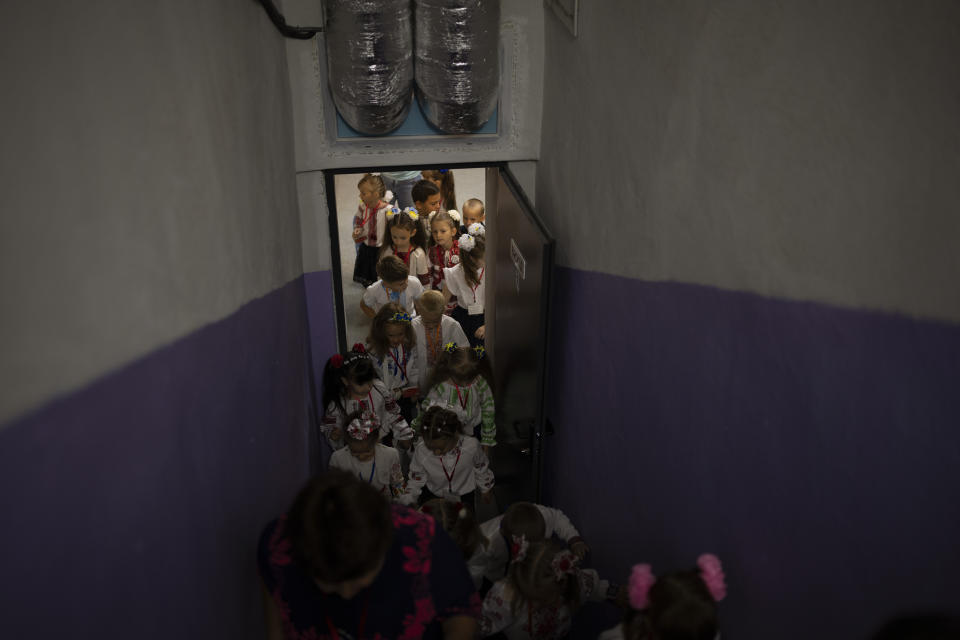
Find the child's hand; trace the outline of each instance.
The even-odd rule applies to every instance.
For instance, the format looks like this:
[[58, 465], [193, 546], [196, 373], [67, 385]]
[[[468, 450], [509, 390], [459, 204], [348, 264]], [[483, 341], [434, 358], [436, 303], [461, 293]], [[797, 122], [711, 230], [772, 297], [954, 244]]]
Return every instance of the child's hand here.
[[481, 325], [475, 332], [475, 337], [482, 340], [485, 339], [485, 325]]
[[364, 234], [364, 229], [361, 227], [355, 227], [352, 233], [352, 237], [355, 242], [359, 242], [363, 238]]
[[330, 433], [330, 439], [338, 442], [341, 438], [342, 433], [340, 427], [333, 427]]
[[576, 556], [582, 560], [589, 552], [589, 547], [585, 542], [581, 541], [577, 541], [570, 545], [570, 549]]
[[485, 492], [481, 492], [480, 496], [481, 500], [484, 504], [490, 504], [493, 500], [493, 496], [492, 491], [487, 491]]

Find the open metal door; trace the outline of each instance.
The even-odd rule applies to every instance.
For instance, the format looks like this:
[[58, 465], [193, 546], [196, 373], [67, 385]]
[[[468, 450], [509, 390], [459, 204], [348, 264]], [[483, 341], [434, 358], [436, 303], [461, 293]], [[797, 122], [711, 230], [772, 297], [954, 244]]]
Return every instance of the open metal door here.
[[554, 255], [554, 240], [536, 214], [515, 178], [505, 165], [486, 168], [486, 200], [489, 205], [487, 262], [488, 274], [488, 298], [486, 302], [487, 346], [490, 351], [496, 385], [498, 444], [493, 453], [492, 465], [496, 476], [498, 503], [508, 504], [518, 500], [540, 502], [545, 422], [545, 397], [550, 289]]

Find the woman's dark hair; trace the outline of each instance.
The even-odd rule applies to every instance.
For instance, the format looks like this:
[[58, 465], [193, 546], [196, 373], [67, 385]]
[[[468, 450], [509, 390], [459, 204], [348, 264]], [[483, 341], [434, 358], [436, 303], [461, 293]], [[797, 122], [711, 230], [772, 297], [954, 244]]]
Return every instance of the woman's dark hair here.
[[383, 256], [377, 263], [376, 268], [377, 274], [384, 283], [389, 283], [406, 281], [409, 275], [409, 269], [402, 259], [394, 255]]
[[425, 202], [430, 197], [436, 194], [440, 193], [440, 189], [432, 182], [428, 180], [420, 180], [414, 184], [411, 190], [411, 197], [414, 203]]
[[389, 348], [389, 343], [385, 332], [387, 324], [403, 324], [408, 347], [413, 347], [416, 342], [411, 320], [393, 320], [396, 314], [405, 314], [409, 317], [405, 308], [396, 302], [389, 302], [379, 309], [373, 319], [370, 331], [367, 340], [371, 353], [381, 359], [386, 357]]
[[381, 199], [385, 197], [386, 190], [385, 185], [381, 177], [382, 176], [366, 173], [361, 178], [357, 185], [359, 190], [366, 183], [377, 190]]
[[387, 222], [381, 254], [389, 249], [395, 251], [391, 234], [391, 231], [395, 226], [406, 230], [412, 233], [410, 240], [412, 247], [426, 248], [428, 239], [425, 227], [419, 220], [414, 220], [407, 211], [402, 211], [393, 215]]
[[292, 545], [292, 554], [296, 563], [313, 578], [329, 584], [337, 584], [369, 574], [380, 565], [391, 543], [393, 527], [390, 504], [372, 486], [343, 471], [331, 470], [312, 478], [296, 497], [287, 515], [287, 533]]
[[662, 640], [713, 640], [717, 632], [717, 610], [716, 603], [700, 575], [699, 570], [692, 570], [676, 572], [657, 578], [649, 592], [649, 605], [644, 614], [640, 626], [642, 630], [640, 638]]
[[465, 280], [469, 286], [474, 287], [479, 286], [479, 275], [477, 272], [481, 267], [480, 261], [484, 259], [485, 253], [485, 238], [482, 236], [473, 236], [475, 243], [474, 247], [470, 251], [466, 251], [462, 247], [459, 253]]
[[323, 379], [323, 406], [325, 410], [332, 402], [343, 411], [347, 410], [342, 399], [346, 392], [346, 387], [340, 378], [345, 378], [360, 386], [377, 378], [377, 372], [372, 360], [365, 352], [353, 350], [344, 355], [337, 354], [329, 358], [324, 368]]
[[579, 580], [575, 574], [565, 574], [558, 580], [552, 564], [555, 556], [566, 550], [566, 545], [554, 539], [546, 539], [529, 543], [525, 559], [512, 562], [508, 570], [507, 579], [514, 592], [511, 604], [512, 611], [515, 616], [523, 605], [552, 604], [561, 599], [573, 612], [581, 605], [580, 598]]
[[454, 503], [441, 498], [435, 498], [424, 503], [420, 510], [434, 518], [451, 537], [460, 549], [465, 559], [469, 559], [474, 553], [479, 545], [485, 541], [478, 522], [473, 512], [467, 505]]
[[435, 440], [456, 438], [460, 432], [462, 428], [460, 421], [454, 412], [437, 405], [430, 407], [424, 412], [420, 427], [420, 435], [426, 440]]
[[455, 191], [455, 184], [453, 170], [436, 170], [425, 170], [421, 172], [422, 178], [432, 181], [439, 180], [441, 183], [439, 187], [442, 199], [442, 209], [456, 209], [457, 205], [457, 201]]
[[480, 357], [475, 349], [468, 347], [458, 347], [449, 351], [444, 349], [440, 354], [429, 378], [427, 389], [431, 389], [439, 383], [448, 381], [455, 377], [461, 380], [472, 379], [479, 375], [485, 379], [492, 391], [494, 387], [492, 371], [487, 357]]

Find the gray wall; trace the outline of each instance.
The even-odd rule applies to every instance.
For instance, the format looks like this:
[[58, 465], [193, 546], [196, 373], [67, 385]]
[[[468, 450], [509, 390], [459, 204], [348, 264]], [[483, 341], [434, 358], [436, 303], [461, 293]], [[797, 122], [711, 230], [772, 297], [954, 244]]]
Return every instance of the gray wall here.
[[0, 75], [3, 85], [0, 161], [0, 290], [4, 306], [0, 326], [0, 423], [228, 314], [301, 274], [300, 235], [294, 174], [291, 114], [284, 44], [256, 2], [178, 2], [4, 3], [0, 11]]
[[777, 296], [960, 320], [960, 253], [956, 249], [960, 225], [960, 36], [960, 4], [947, 0], [918, 3], [887, 1], [755, 3], [647, 2], [581, 3], [580, 38], [573, 39], [548, 12], [542, 145], [537, 197], [557, 236], [559, 263], [572, 267], [651, 280], [677, 280]]

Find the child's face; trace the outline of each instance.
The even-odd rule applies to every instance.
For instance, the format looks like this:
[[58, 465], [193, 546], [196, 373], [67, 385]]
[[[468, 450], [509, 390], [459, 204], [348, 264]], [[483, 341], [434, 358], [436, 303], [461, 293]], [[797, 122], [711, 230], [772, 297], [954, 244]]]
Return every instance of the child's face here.
[[438, 193], [428, 197], [426, 201], [414, 202], [414, 204], [420, 215], [428, 215], [431, 213], [439, 210], [441, 201], [441, 195]]
[[473, 207], [463, 209], [463, 223], [465, 227], [469, 228], [470, 225], [478, 222], [483, 223], [485, 220], [485, 216], [479, 207]]
[[384, 284], [390, 292], [402, 293], [407, 289], [408, 283], [408, 279], [403, 279], [405, 280], [390, 282], [384, 282]]
[[420, 313], [424, 326], [429, 329], [435, 329], [440, 324], [442, 316], [442, 312], [437, 313], [425, 311], [421, 309]]
[[357, 383], [345, 377], [341, 377], [341, 380], [349, 394], [353, 397], [357, 398], [361, 398], [367, 395], [371, 390], [373, 386], [373, 380], [363, 383]]
[[406, 250], [409, 246], [411, 237], [415, 234], [413, 231], [398, 226], [394, 226], [391, 230], [391, 237], [394, 247], [401, 250]]
[[365, 183], [360, 187], [359, 192], [360, 198], [366, 207], [373, 207], [379, 202], [381, 195], [379, 189], [371, 185]]
[[456, 439], [451, 437], [425, 438], [424, 439], [424, 443], [433, 454], [438, 456], [442, 456], [452, 450], [456, 445]]
[[370, 439], [362, 441], [352, 440], [348, 439], [347, 445], [354, 458], [361, 462], [371, 461], [375, 456], [375, 439], [371, 437]]
[[435, 243], [446, 249], [452, 246], [455, 233], [455, 228], [446, 221], [442, 220], [431, 224], [431, 231]]
[[401, 323], [386, 323], [384, 331], [387, 339], [391, 347], [398, 347], [406, 342], [406, 325]]

